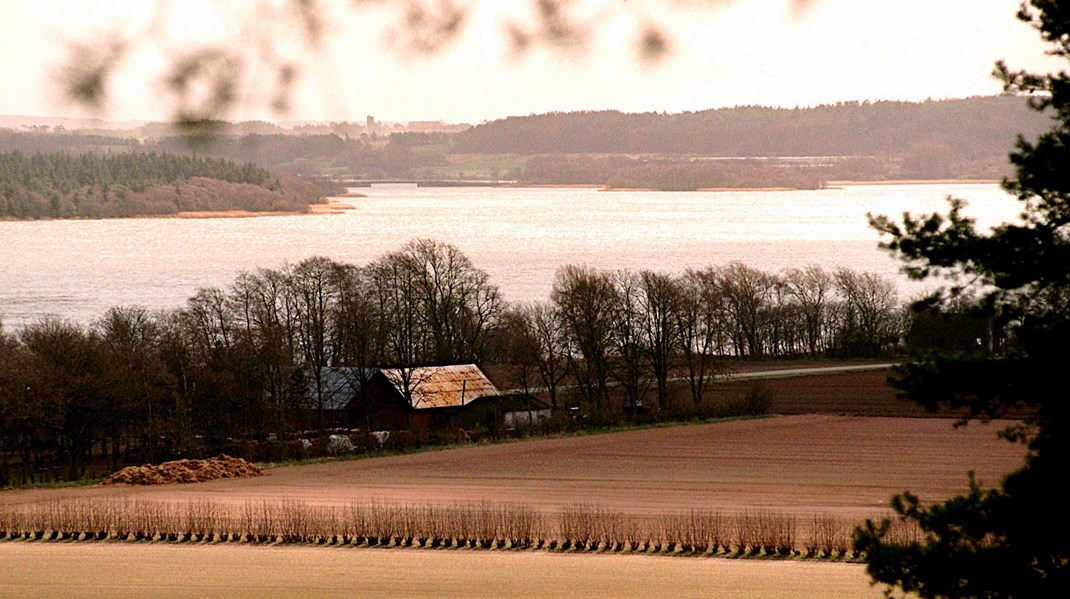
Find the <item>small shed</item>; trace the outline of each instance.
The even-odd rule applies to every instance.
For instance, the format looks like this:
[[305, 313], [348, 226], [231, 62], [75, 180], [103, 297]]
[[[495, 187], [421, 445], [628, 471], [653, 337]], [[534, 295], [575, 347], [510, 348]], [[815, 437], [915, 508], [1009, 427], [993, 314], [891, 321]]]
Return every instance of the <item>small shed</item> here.
[[477, 398], [465, 405], [461, 417], [461, 424], [468, 428], [481, 426], [493, 431], [534, 427], [549, 419], [551, 415], [551, 406], [546, 402], [529, 394], [520, 393], [489, 395]]

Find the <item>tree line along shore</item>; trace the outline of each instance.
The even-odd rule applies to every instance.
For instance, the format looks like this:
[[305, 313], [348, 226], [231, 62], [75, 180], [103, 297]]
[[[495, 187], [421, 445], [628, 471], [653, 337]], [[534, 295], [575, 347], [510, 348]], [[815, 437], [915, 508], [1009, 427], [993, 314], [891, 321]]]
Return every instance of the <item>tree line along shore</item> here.
[[18, 151], [0, 152], [0, 218], [21, 219], [64, 218], [105, 218], [180, 214], [188, 212], [243, 211], [253, 213], [282, 212], [304, 212], [338, 189], [322, 182], [285, 175], [277, 176], [251, 163], [239, 164], [225, 159], [137, 152], [108, 154], [84, 153], [75, 155], [62, 152], [28, 155]]

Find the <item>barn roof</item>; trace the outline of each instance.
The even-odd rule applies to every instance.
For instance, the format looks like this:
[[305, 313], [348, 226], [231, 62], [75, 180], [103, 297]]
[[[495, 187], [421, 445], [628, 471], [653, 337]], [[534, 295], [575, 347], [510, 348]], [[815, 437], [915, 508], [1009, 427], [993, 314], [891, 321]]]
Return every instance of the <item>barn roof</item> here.
[[[497, 395], [501, 393], [476, 365], [472, 364], [443, 366], [421, 367], [412, 370], [410, 386], [413, 408], [418, 409], [452, 407], [459, 407], [483, 395]], [[398, 392], [404, 396], [401, 371], [397, 369], [382, 369], [382, 373]]]
[[[345, 410], [348, 405], [359, 393], [362, 382], [367, 379], [374, 373], [375, 369], [362, 369], [351, 367], [324, 367], [320, 369], [323, 388], [323, 408], [327, 410]], [[312, 377], [312, 371], [306, 371], [306, 376], [308, 388], [308, 396], [313, 408], [317, 407], [317, 399], [316, 384]]]

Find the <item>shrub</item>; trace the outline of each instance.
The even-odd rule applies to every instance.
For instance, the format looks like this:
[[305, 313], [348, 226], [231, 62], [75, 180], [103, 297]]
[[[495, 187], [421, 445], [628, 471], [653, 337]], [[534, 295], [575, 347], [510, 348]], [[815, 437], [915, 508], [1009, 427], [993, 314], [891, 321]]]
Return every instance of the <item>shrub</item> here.
[[806, 544], [806, 552], [808, 557], [833, 557], [846, 555], [851, 544], [850, 537], [851, 532], [850, 527], [843, 521], [828, 514], [816, 515], [811, 521], [809, 538]]
[[773, 399], [773, 391], [766, 383], [759, 381], [753, 384], [748, 390], [744, 398], [743, 403], [744, 415], [763, 415], [768, 413], [771, 407]]
[[388, 451], [397, 451], [401, 452], [410, 450], [417, 447], [416, 439], [412, 432], [403, 430], [391, 431], [382, 448]]
[[288, 459], [288, 450], [285, 443], [281, 441], [269, 440], [261, 443], [258, 449], [258, 460], [265, 462], [280, 462]]
[[368, 433], [357, 433], [349, 436], [350, 439], [354, 447], [354, 453], [361, 454], [365, 454], [380, 450], [379, 449], [379, 445], [375, 437]]

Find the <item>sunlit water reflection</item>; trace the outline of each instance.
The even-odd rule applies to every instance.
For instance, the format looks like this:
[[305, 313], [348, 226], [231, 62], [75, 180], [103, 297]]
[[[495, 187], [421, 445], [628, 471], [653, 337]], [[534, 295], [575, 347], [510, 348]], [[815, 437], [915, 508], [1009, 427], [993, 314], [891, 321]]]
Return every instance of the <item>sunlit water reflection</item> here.
[[356, 208], [341, 215], [268, 217], [233, 219], [129, 219], [76, 221], [0, 222], [0, 314], [6, 327], [14, 328], [48, 314], [89, 322], [113, 305], [140, 305], [152, 308], [179, 307], [199, 286], [227, 286], [241, 270], [278, 266], [318, 254], [357, 264], [365, 264], [415, 237], [431, 237], [455, 244], [497, 283], [508, 300], [547, 299], [555, 271], [564, 264], [679, 272], [687, 268], [738, 261], [772, 272], [812, 264], [876, 272], [896, 279], [904, 296], [921, 290], [897, 274], [899, 265], [877, 247], [878, 235], [866, 225], [866, 212], [894, 215], [946, 210], [945, 196], [952, 195], [969, 200], [967, 212], [986, 227], [1016, 216], [1018, 204], [996, 185], [897, 185], [852, 187], [813, 191], [695, 192], [691, 193], [607, 192], [590, 189], [399, 188], [362, 189], [369, 197], [345, 199]]

